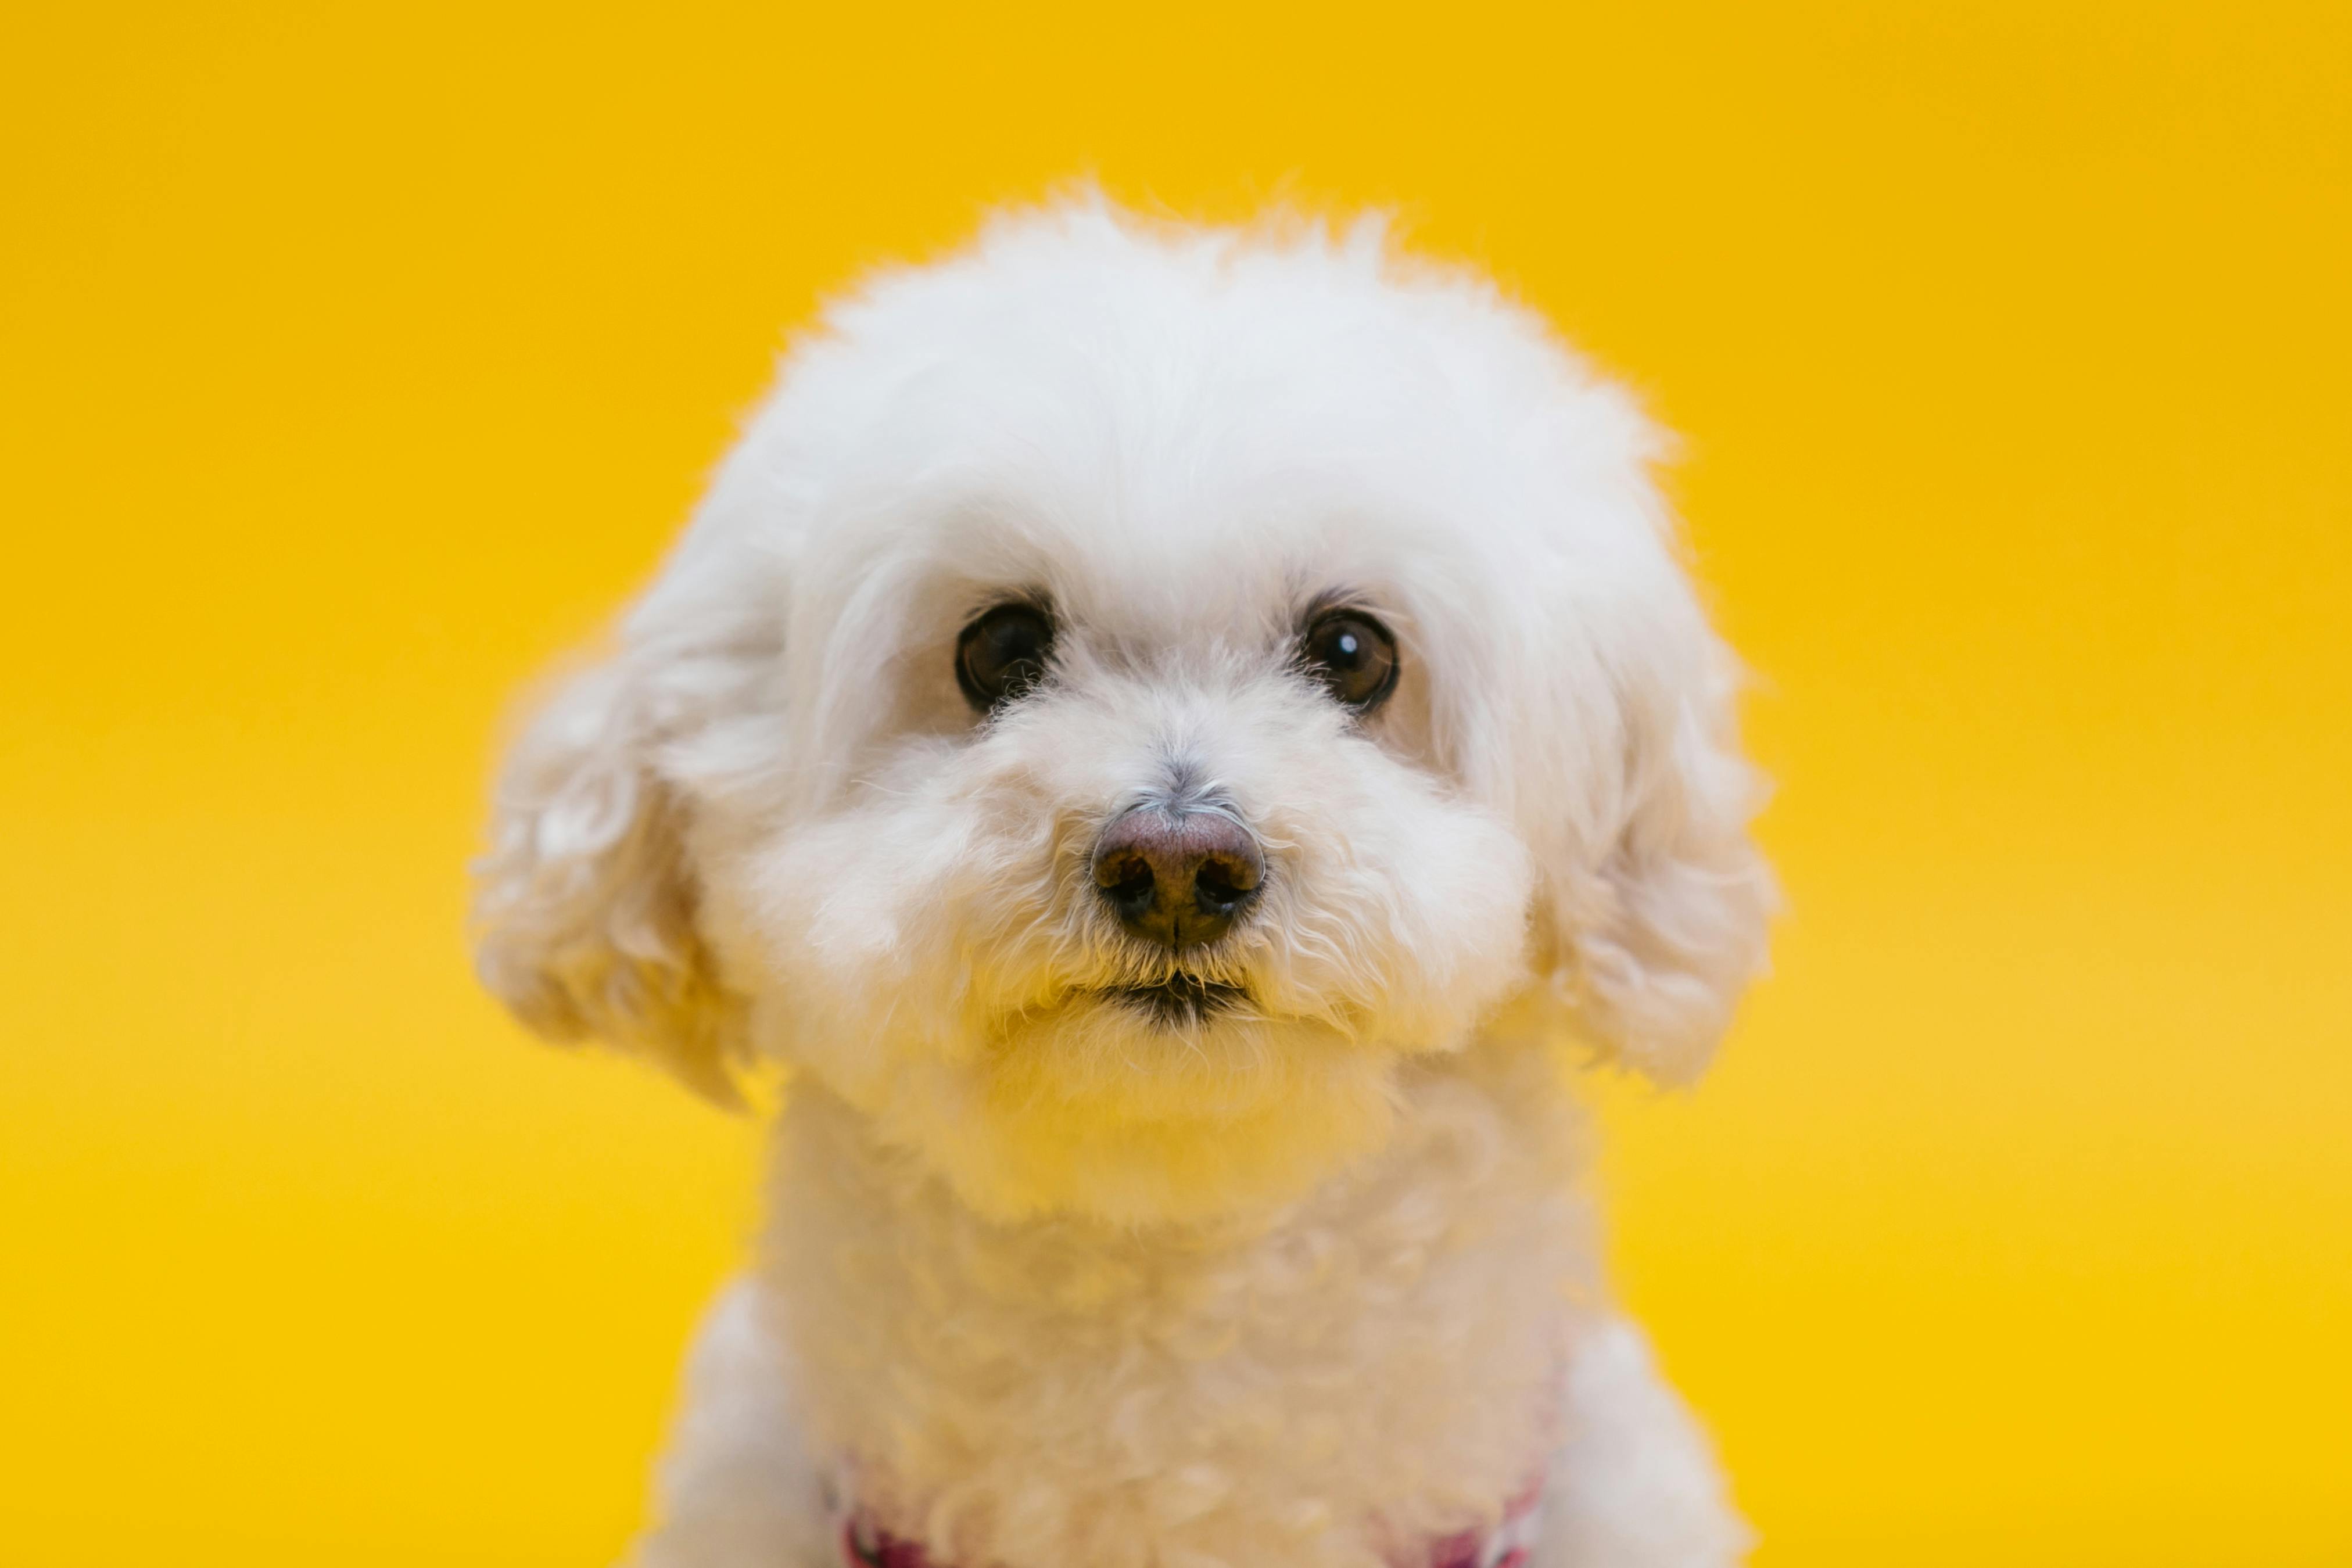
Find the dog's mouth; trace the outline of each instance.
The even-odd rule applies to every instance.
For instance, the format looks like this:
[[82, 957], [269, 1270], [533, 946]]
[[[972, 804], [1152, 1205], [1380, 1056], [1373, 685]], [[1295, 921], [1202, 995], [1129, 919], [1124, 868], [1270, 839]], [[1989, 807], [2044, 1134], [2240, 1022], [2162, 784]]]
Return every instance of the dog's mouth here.
[[1099, 993], [1105, 998], [1131, 1009], [1164, 1027], [1196, 1025], [1244, 1007], [1250, 997], [1244, 986], [1209, 979], [1181, 970], [1156, 983], [1108, 988]]

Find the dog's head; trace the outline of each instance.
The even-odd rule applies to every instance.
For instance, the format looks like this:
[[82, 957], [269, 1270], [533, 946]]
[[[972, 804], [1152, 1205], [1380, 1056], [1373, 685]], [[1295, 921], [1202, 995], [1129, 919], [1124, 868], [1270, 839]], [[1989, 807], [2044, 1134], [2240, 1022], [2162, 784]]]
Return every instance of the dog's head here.
[[1401, 1060], [1454, 1049], [1507, 1007], [1670, 1080], [1700, 1067], [1759, 956], [1769, 883], [1745, 831], [1757, 790], [1731, 735], [1732, 666], [1695, 602], [1646, 470], [1654, 442], [1632, 404], [1475, 279], [1400, 265], [1370, 227], [1345, 237], [1148, 231], [1095, 204], [998, 225], [968, 255], [874, 282], [799, 349], [609, 660], [561, 690], [514, 749], [480, 888], [481, 968], [492, 989], [539, 1030], [637, 1045], [721, 1093], [735, 1062], [763, 1054], [814, 1073], [989, 1213], [1071, 1208], [1124, 1219], [1193, 1217], [1286, 1195], [1384, 1135]]

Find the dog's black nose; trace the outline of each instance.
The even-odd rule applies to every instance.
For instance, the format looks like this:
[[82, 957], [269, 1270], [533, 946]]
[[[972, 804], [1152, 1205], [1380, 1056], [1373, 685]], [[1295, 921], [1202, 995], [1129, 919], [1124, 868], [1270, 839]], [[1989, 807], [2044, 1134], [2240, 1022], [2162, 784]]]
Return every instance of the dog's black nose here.
[[1178, 948], [1206, 944], [1223, 935], [1258, 892], [1265, 870], [1263, 855], [1247, 830], [1222, 810], [1154, 805], [1135, 808], [1116, 818], [1101, 834], [1091, 862], [1095, 885], [1129, 933], [1150, 943]]

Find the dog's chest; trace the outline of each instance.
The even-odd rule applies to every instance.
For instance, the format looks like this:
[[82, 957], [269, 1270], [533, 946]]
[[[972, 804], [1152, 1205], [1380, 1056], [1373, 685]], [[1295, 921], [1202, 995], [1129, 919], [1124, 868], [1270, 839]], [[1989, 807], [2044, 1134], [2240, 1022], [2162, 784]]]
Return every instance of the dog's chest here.
[[1153, 1236], [1066, 1222], [1003, 1228], [979, 1219], [866, 1140], [854, 1113], [819, 1093], [796, 1102], [786, 1121], [765, 1270], [780, 1301], [814, 1441], [839, 1460], [838, 1488], [868, 1519], [872, 1534], [927, 1543], [931, 1563], [1081, 1562], [1101, 1568], [1215, 1559], [1235, 1567], [1422, 1562], [1428, 1544], [1471, 1530], [1480, 1549], [1543, 1460], [1564, 1322], [1591, 1266], [1582, 1210], [1563, 1182], [1564, 1104], [1544, 1106], [1459, 1071], [1420, 1078], [1392, 1146], [1271, 1223]]
[[[1475, 1527], [1424, 1542], [1405, 1544], [1392, 1560], [1393, 1568], [1527, 1568], [1542, 1536], [1544, 1478], [1538, 1476], [1506, 1505], [1499, 1520], [1490, 1526]], [[837, 1549], [839, 1568], [947, 1568], [917, 1542], [896, 1534], [835, 1483], [827, 1490], [829, 1545]]]

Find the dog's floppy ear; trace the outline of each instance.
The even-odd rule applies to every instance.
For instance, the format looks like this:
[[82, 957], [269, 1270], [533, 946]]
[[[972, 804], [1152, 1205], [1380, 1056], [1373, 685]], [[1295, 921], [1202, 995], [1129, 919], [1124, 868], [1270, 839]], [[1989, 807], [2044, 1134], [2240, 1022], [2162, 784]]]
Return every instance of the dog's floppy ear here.
[[1687, 1082], [1709, 1062], [1745, 985], [1763, 967], [1767, 921], [1776, 903], [1775, 885], [1748, 829], [1763, 790], [1738, 747], [1733, 714], [1737, 665], [1706, 629], [1695, 605], [1682, 604], [1646, 632], [1650, 648], [1612, 678], [1622, 774], [1596, 820], [1592, 840], [1551, 881], [1550, 928], [1553, 990], [1576, 1014], [1583, 1035], [1609, 1054], [1663, 1083]]
[[1603, 1053], [1664, 1083], [1687, 1082], [1708, 1064], [1746, 984], [1763, 968], [1768, 919], [1778, 901], [1771, 876], [1748, 831], [1764, 789], [1739, 748], [1735, 707], [1741, 672], [1708, 623], [1679, 555], [1678, 532], [1648, 469], [1664, 444], [1626, 398], [1602, 388], [1581, 403], [1559, 449], [1568, 492], [1553, 515], [1564, 549], [1557, 576], [1521, 588], [1540, 594], [1524, 666], [1516, 783], [1517, 810], [1542, 878], [1534, 917], [1535, 959], [1580, 1035]]
[[697, 925], [697, 894], [684, 852], [685, 810], [678, 788], [661, 772], [662, 749], [677, 729], [677, 703], [652, 651], [636, 647], [568, 680], [541, 709], [511, 747], [497, 788], [489, 852], [476, 866], [477, 967], [485, 985], [533, 1030], [565, 1042], [593, 1037], [651, 1056], [700, 1092], [726, 1103], [739, 1101], [730, 1070], [741, 1035], [739, 1006], [721, 990], [711, 955]]

